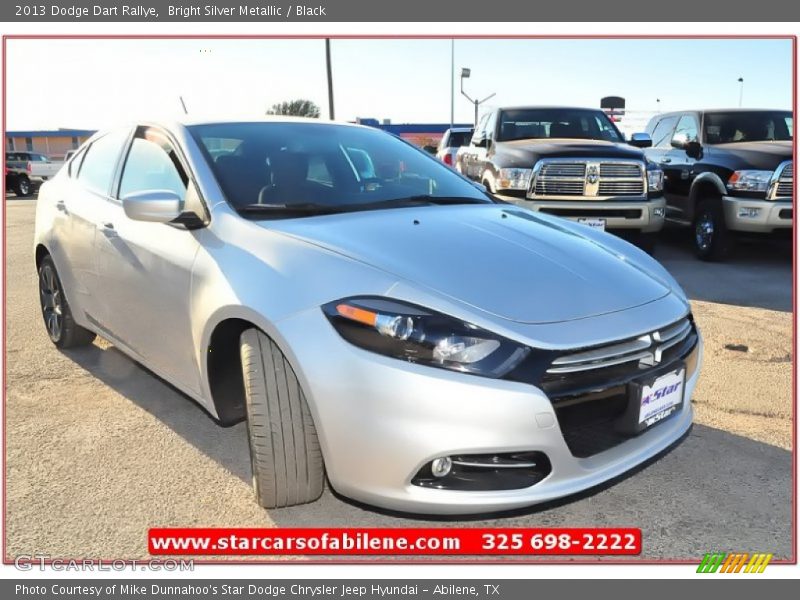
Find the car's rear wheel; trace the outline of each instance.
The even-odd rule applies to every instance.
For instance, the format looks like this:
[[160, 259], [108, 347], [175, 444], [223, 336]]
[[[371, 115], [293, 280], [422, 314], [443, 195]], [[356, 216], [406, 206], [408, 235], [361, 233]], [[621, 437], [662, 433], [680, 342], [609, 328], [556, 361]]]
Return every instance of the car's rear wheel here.
[[96, 334], [82, 327], [75, 322], [54, 264], [49, 254], [43, 258], [39, 268], [39, 291], [42, 314], [48, 335], [53, 343], [58, 347], [64, 349], [89, 344], [95, 339]]
[[311, 502], [319, 498], [324, 488], [324, 465], [316, 429], [303, 393], [293, 369], [275, 343], [259, 329], [250, 329], [243, 332], [240, 339], [240, 348], [245, 388], [248, 430], [254, 489], [258, 503], [265, 508], [285, 507]]
[[31, 195], [32, 191], [32, 185], [28, 177], [24, 176], [17, 177], [14, 187], [15, 194], [19, 197], [26, 197]]
[[734, 242], [733, 236], [726, 226], [722, 207], [719, 201], [713, 200], [703, 200], [698, 207], [693, 224], [695, 252], [700, 260], [711, 261], [719, 261], [724, 259], [731, 253]]

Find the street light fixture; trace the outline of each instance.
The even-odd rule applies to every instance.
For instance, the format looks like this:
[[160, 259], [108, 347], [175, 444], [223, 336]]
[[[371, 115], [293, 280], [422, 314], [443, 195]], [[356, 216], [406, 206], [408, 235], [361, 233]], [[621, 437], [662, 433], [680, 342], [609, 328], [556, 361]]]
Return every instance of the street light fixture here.
[[464, 91], [463, 84], [465, 78], [469, 78], [471, 74], [471, 69], [467, 68], [461, 68], [461, 94], [471, 102], [474, 106], [474, 123], [477, 127], [479, 106], [487, 101], [497, 94], [493, 93], [482, 100], [473, 99]]
[[739, 76], [738, 81], [740, 85], [739, 104], [739, 108], [743, 107], [742, 106], [743, 94], [743, 86], [744, 80], [741, 76], [740, 78]]

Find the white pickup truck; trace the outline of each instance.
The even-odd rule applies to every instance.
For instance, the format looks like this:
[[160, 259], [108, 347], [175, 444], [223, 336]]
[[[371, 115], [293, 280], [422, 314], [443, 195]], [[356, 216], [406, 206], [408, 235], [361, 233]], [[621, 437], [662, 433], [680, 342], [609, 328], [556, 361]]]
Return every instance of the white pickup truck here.
[[63, 165], [63, 161], [53, 161], [43, 154], [34, 152], [23, 152], [11, 151], [6, 153], [5, 173], [6, 191], [12, 190], [18, 196], [23, 197], [31, 195], [36, 185], [53, 177]]

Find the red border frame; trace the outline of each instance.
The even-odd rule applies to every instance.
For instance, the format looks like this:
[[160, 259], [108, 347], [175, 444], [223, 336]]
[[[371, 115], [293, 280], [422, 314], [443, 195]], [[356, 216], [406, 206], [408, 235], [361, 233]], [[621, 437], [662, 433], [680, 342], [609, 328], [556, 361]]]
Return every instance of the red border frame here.
[[[147, 40], [170, 39], [229, 39], [233, 40], [278, 39], [395, 39], [420, 40], [546, 39], [634, 40], [649, 39], [658, 40], [769, 39], [792, 40], [792, 112], [797, 116], [797, 61], [798, 39], [797, 35], [590, 35], [567, 34], [539, 35], [418, 35], [412, 34], [390, 35], [367, 35], [359, 34], [321, 35], [317, 34], [287, 35], [228, 34], [212, 35], [191, 34], [63, 35], [12, 34], [2, 36], [3, 57], [2, 72], [2, 96], [3, 100], [2, 131], [4, 139], [6, 131], [6, 68], [8, 40], [99, 39], [124, 39]], [[529, 560], [504, 557], [473, 560], [418, 560], [392, 556], [379, 559], [357, 560], [325, 559], [223, 560], [194, 558], [195, 565], [262, 565], [266, 564], [381, 565], [420, 565], [495, 564], [518, 565], [544, 564], [615, 565], [696, 565], [701, 557], [686, 559], [630, 559], [626, 560], [598, 558], [593, 560], [579, 559], [572, 560], [550, 559]], [[792, 323], [792, 484], [792, 555], [790, 559], [773, 561], [773, 565], [798, 565], [797, 510], [797, 296], [797, 221], [796, 208], [796, 192], [793, 200]], [[2, 462], [4, 482], [6, 477], [6, 385], [3, 385], [0, 409], [3, 435]], [[6, 488], [4, 484], [2, 498], [2, 563], [7, 566], [15, 563], [6, 556]], [[3, 268], [2, 324], [5, 332], [6, 324], [7, 269]], [[3, 239], [2, 260], [5, 268], [7, 248], [6, 224], [6, 208], [4, 203], [2, 214]], [[4, 378], [7, 372], [7, 349], [4, 336], [2, 366]], [[73, 561], [80, 563], [84, 558], [47, 559], [44, 564], [51, 564], [54, 560], [63, 563]], [[97, 559], [109, 564], [113, 561], [131, 564], [133, 559]], [[797, 163], [798, 148], [796, 136], [793, 142], [793, 161]], [[137, 559], [138, 564], [144, 563], [149, 559]], [[5, 143], [1, 154], [5, 161]]]

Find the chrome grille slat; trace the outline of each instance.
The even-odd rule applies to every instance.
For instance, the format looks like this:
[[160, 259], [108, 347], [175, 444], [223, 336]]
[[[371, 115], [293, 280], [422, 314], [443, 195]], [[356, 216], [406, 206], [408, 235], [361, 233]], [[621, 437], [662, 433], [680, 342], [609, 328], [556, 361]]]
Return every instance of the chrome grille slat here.
[[574, 177], [582, 181], [585, 176], [586, 163], [551, 163], [543, 165], [540, 175], [542, 177]]
[[641, 180], [641, 170], [639, 166], [634, 164], [618, 163], [601, 163], [599, 172], [600, 178], [631, 178]]
[[661, 353], [685, 340], [692, 331], [692, 326], [689, 318], [685, 318], [673, 324], [637, 338], [563, 355], [553, 361], [546, 372], [552, 374], [562, 374], [593, 370], [612, 366], [634, 361], [641, 361], [645, 364], [651, 364], [660, 360]]
[[777, 181], [775, 181], [773, 191], [771, 193], [770, 198], [788, 198], [792, 197], [794, 193], [793, 170], [793, 162], [787, 162], [777, 175]]

